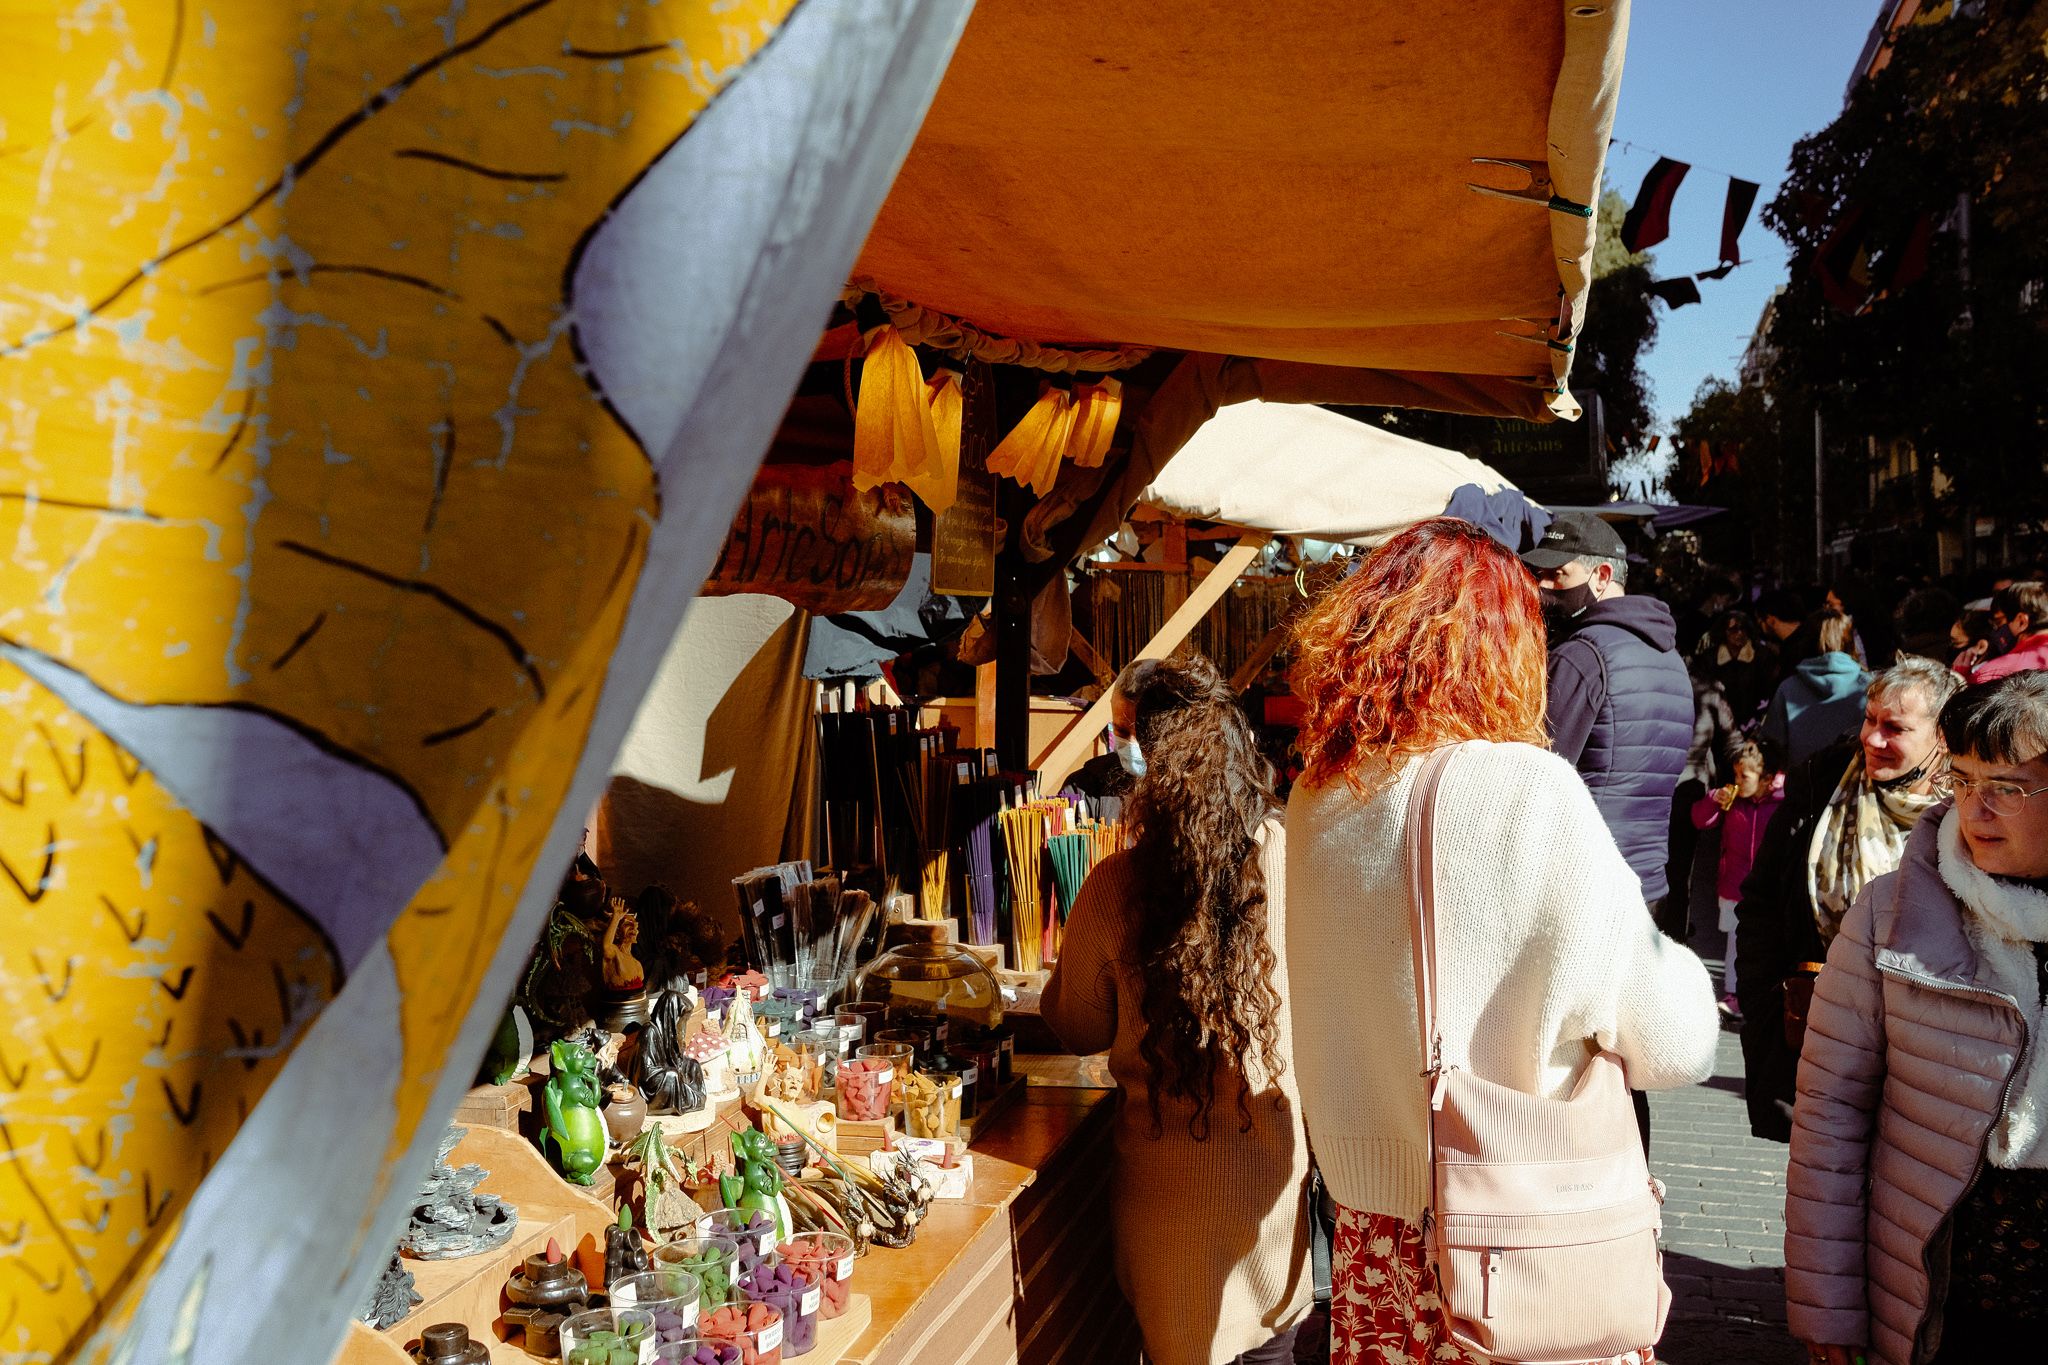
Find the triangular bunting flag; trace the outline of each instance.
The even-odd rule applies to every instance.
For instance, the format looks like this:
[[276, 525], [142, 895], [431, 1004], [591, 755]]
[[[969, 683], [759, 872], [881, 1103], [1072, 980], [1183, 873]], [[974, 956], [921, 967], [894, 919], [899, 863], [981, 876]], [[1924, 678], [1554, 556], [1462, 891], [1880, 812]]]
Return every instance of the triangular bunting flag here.
[[1703, 301], [1697, 285], [1690, 276], [1678, 276], [1669, 279], [1654, 281], [1648, 286], [1649, 292], [1674, 309]]
[[1760, 188], [1757, 183], [1731, 177], [1724, 209], [1719, 260], [1726, 265], [1733, 265], [1741, 260], [1738, 242]]
[[1664, 240], [1669, 235], [1669, 218], [1672, 200], [1690, 165], [1660, 156], [1644, 179], [1634, 203], [1626, 215], [1620, 234], [1623, 245], [1631, 252], [1641, 251]]

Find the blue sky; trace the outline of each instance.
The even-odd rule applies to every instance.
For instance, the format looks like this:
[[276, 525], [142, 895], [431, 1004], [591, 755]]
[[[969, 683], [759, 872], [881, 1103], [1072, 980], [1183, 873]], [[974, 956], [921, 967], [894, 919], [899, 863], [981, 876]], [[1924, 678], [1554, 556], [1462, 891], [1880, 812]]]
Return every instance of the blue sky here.
[[1614, 137], [1607, 165], [1606, 184], [1630, 201], [1659, 153], [1693, 166], [1675, 199], [1670, 238], [1653, 249], [1658, 278], [1714, 267], [1729, 173], [1763, 186], [1741, 241], [1746, 263], [1723, 280], [1700, 282], [1703, 303], [1672, 311], [1659, 306], [1661, 335], [1643, 365], [1655, 387], [1655, 407], [1665, 428], [1686, 411], [1700, 382], [1709, 375], [1733, 376], [1738, 358], [1773, 288], [1787, 278], [1786, 249], [1756, 218], [1774, 196], [1796, 140], [1827, 125], [1839, 113], [1850, 74], [1881, 5], [1879, 0], [1636, 0]]

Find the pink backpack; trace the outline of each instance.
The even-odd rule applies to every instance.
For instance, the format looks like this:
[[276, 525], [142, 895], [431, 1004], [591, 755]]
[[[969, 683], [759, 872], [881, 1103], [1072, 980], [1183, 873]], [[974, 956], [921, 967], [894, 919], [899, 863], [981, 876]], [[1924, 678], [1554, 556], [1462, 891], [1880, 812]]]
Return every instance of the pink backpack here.
[[1657, 1240], [1661, 1230], [1662, 1188], [1649, 1174], [1620, 1056], [1604, 1050], [1592, 1057], [1571, 1095], [1562, 1101], [1531, 1096], [1444, 1062], [1438, 1021], [1434, 891], [1434, 829], [1438, 790], [1456, 749], [1448, 746], [1428, 756], [1408, 800], [1406, 842], [1414, 913], [1414, 956], [1420, 1037], [1425, 1044], [1432, 1197], [1423, 1222], [1450, 1332], [1460, 1347], [1502, 1363], [1587, 1362], [1651, 1346], [1661, 1337], [1670, 1305]]

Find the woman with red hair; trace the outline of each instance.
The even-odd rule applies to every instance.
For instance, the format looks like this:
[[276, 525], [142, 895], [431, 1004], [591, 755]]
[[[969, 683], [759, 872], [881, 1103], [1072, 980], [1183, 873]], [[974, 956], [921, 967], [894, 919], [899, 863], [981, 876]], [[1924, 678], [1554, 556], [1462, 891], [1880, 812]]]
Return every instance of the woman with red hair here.
[[[1395, 536], [1308, 611], [1295, 629], [1293, 689], [1306, 708], [1298, 742], [1306, 768], [1287, 809], [1288, 953], [1295, 1060], [1315, 1157], [1338, 1207], [1332, 1323], [1334, 1365], [1476, 1361], [1450, 1339], [1423, 1239], [1423, 1217], [1432, 1200], [1425, 1067], [1417, 1017], [1411, 902], [1404, 839], [1407, 800], [1425, 755], [1457, 745], [1438, 794], [1434, 832], [1434, 902], [1442, 1063], [1534, 1096], [1567, 1097], [1597, 1048], [1620, 1054], [1632, 1088], [1669, 1088], [1702, 1080], [1711, 1072], [1719, 1026], [1714, 992], [1703, 964], [1657, 930], [1631, 872], [1574, 767], [1546, 749], [1545, 638], [1534, 580], [1512, 555], [1471, 523], [1438, 517]], [[1647, 1361], [1653, 1341], [1617, 1360]]]

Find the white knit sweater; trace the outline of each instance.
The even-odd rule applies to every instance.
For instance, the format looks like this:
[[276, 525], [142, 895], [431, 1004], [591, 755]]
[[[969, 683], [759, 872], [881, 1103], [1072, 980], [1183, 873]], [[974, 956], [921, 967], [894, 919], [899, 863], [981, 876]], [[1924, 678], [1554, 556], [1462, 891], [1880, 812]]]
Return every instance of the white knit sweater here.
[[[1575, 1083], [1595, 1043], [1622, 1056], [1635, 1089], [1669, 1088], [1702, 1080], [1711, 1073], [1719, 1027], [1712, 985], [1699, 959], [1658, 932], [1631, 872], [1573, 766], [1545, 750], [1522, 744], [1471, 743], [1462, 747], [1439, 790], [1435, 856], [1440, 1018], [1446, 1061], [1529, 1093], [1561, 1098]], [[1288, 809], [1288, 951], [1295, 1060], [1312, 1148], [1336, 1201], [1348, 1208], [1418, 1221], [1428, 1199], [1426, 1091], [1416, 1017], [1411, 921], [1403, 838], [1406, 802], [1421, 762], [1416, 759], [1368, 803], [1343, 781], [1296, 789]]]

